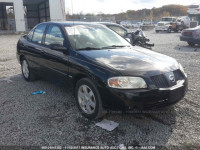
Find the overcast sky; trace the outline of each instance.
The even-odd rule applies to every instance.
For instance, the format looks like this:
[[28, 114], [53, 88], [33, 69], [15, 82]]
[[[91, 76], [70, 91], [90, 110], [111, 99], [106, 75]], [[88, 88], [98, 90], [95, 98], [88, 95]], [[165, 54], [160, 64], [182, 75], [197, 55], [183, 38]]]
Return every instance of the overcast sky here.
[[66, 10], [70, 11], [71, 14], [72, 10], [71, 1], [73, 2], [73, 12], [76, 13], [82, 12], [85, 13], [96, 13], [94, 14], [101, 12], [111, 14], [116, 13], [123, 12], [127, 10], [136, 10], [146, 8], [160, 7], [164, 5], [170, 4], [174, 4], [189, 5], [195, 3], [199, 3], [200, 5], [200, 0], [65, 0], [66, 2]]

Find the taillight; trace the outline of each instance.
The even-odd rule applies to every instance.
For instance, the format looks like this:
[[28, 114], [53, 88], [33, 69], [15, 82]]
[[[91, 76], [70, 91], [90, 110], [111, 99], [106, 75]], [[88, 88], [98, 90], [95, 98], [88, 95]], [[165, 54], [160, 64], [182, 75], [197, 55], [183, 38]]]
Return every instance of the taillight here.
[[199, 30], [195, 30], [194, 32], [193, 30], [193, 37], [196, 39], [200, 38], [200, 34]]
[[190, 31], [182, 31], [182, 35], [187, 36], [193, 36], [193, 33]]

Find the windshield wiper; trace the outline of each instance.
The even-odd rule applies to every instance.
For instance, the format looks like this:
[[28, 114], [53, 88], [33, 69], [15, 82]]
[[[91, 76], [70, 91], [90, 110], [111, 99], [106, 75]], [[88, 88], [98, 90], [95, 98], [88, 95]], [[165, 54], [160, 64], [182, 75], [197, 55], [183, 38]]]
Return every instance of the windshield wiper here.
[[89, 47], [77, 49], [78, 50], [95, 50], [108, 49], [112, 49], [126, 47], [131, 47], [128, 45], [111, 45], [113, 46], [100, 47], [102, 48]]
[[114, 45], [110, 46], [103, 47], [100, 49], [105, 49], [116, 48], [129, 47], [131, 46], [128, 45]]
[[78, 50], [100, 50], [101, 48], [88, 47], [84, 48], [76, 49]]

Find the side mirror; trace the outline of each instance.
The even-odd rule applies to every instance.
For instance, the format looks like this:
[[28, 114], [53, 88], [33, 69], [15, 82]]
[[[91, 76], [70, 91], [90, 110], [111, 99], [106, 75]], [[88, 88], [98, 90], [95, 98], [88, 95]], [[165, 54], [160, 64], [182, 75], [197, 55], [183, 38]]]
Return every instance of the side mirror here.
[[28, 35], [26, 34], [22, 36], [24, 37], [22, 38], [27, 39], [28, 37]]

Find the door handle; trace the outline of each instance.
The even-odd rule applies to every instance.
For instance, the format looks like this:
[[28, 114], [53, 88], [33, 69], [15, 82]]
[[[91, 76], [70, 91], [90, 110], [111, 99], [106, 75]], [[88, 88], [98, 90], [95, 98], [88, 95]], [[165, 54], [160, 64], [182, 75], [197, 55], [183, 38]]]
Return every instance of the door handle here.
[[41, 51], [42, 50], [38, 48], [33, 46], [26, 46], [29, 48], [35, 50]]

